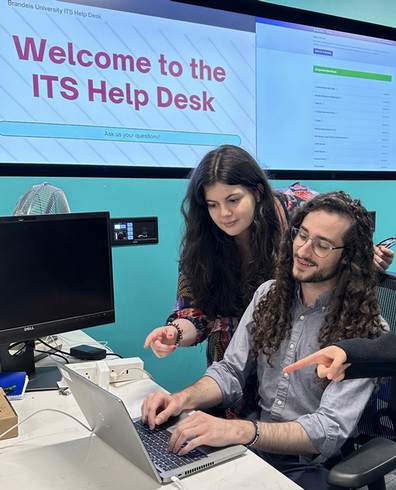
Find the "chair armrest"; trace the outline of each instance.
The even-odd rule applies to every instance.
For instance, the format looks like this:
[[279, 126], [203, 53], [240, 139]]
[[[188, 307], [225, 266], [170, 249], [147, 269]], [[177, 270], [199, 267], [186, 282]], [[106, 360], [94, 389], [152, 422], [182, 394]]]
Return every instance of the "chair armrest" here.
[[330, 471], [327, 478], [328, 483], [345, 487], [359, 488], [368, 484], [384, 476], [396, 468], [396, 442], [385, 438], [379, 437], [370, 440], [333, 467]]

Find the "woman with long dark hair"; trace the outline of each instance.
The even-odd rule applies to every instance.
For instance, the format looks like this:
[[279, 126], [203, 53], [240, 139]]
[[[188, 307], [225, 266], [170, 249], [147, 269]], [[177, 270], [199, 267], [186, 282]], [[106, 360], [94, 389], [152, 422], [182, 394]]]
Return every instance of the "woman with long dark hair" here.
[[[165, 357], [175, 350], [176, 346], [191, 346], [208, 339], [207, 352], [208, 364], [221, 360], [242, 315], [257, 288], [260, 284], [273, 277], [275, 256], [279, 246], [281, 236], [286, 227], [290, 211], [304, 200], [295, 193], [292, 197], [273, 191], [264, 172], [252, 156], [240, 147], [225, 145], [207, 153], [191, 175], [187, 192], [182, 204], [182, 212], [185, 222], [185, 231], [182, 241], [182, 250], [179, 265], [178, 292], [174, 312], [167, 320], [167, 325], [156, 329], [146, 338], [145, 347], [150, 345], [157, 357]], [[304, 187], [305, 199], [311, 197], [313, 192]]]

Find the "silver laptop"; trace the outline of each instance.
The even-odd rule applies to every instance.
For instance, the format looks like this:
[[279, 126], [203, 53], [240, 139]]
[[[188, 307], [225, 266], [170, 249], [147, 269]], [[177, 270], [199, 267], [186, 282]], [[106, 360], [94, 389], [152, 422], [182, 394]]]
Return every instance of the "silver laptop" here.
[[167, 424], [163, 424], [152, 431], [143, 423], [140, 418], [132, 419], [126, 407], [120, 398], [85, 378], [65, 365], [57, 363], [60, 370], [94, 434], [151, 477], [161, 483], [170, 482], [172, 477], [182, 478], [240, 455], [246, 451], [246, 447], [242, 445], [235, 445], [222, 448], [214, 448], [202, 445], [181, 458], [168, 450], [168, 443], [172, 428], [181, 418], [174, 419]]

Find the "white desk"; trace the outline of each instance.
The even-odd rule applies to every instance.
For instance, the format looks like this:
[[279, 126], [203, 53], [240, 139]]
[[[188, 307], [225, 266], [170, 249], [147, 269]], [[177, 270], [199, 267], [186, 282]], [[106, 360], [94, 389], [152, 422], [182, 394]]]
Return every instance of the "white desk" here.
[[[171, 489], [177, 487], [172, 483], [162, 486], [150, 478], [75, 421], [60, 412], [44, 411], [35, 415], [19, 427], [19, 437], [0, 441], [0, 488], [8, 488], [37, 490], [92, 490], [101, 489], [132, 490], [146, 490], [165, 488]], [[266, 490], [295, 490], [300, 488], [264, 461], [248, 450], [244, 455], [228, 462], [192, 475], [181, 480], [186, 490], [239, 489], [244, 488]], [[25, 399], [12, 402], [20, 421], [42, 409], [53, 409], [68, 413], [86, 422], [72, 395], [67, 396], [61, 395], [56, 391], [26, 393]], [[133, 414], [139, 415], [141, 403], [147, 394], [160, 388], [148, 378], [116, 388], [112, 385], [112, 390], [123, 399], [128, 407], [132, 407]]]

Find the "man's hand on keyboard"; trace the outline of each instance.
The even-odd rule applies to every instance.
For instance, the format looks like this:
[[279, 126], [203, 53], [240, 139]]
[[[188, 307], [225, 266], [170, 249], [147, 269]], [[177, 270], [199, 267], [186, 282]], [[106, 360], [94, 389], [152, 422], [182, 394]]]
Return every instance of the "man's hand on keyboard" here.
[[[169, 449], [180, 456], [182, 456], [200, 445], [206, 445], [214, 447], [221, 447], [237, 443], [246, 444], [253, 439], [255, 430], [253, 425], [250, 421], [242, 420], [229, 420], [212, 416], [204, 412], [197, 411], [180, 422], [172, 434]], [[187, 445], [183, 446], [187, 441]]]
[[161, 391], [156, 391], [158, 392], [148, 394], [142, 405], [142, 422], [149, 424], [150, 429], [154, 429], [155, 426], [165, 422], [172, 416], [176, 416], [180, 414], [182, 410], [182, 406], [179, 402], [177, 396], [170, 395]]

